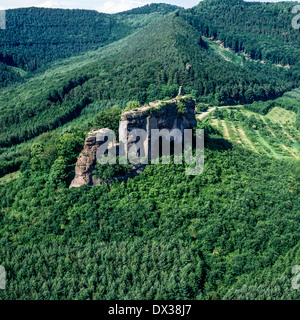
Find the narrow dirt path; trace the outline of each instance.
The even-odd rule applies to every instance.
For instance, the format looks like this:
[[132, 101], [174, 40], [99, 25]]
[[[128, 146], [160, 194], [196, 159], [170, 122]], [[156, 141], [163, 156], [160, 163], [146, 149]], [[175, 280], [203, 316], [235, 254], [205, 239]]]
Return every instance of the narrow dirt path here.
[[224, 55], [221, 51], [220, 49], [218, 52], [226, 61], [231, 62], [233, 62], [231, 60]]
[[282, 130], [283, 132], [288, 138], [290, 140], [294, 143], [296, 143], [297, 142], [294, 137], [293, 137], [287, 132], [283, 129]]
[[224, 120], [221, 120], [222, 125], [223, 129], [223, 135], [225, 139], [230, 140], [231, 140], [228, 130], [227, 126]]
[[233, 125], [231, 125], [232, 131], [233, 131], [235, 135], [235, 139], [237, 143], [242, 144], [242, 141], [240, 141], [240, 138], [235, 126]]
[[200, 114], [197, 118], [197, 119], [201, 120], [209, 114], [215, 110], [216, 110], [216, 106], [215, 108], [210, 109], [207, 111]]
[[222, 109], [234, 107], [232, 108], [239, 108], [244, 106], [242, 105], [238, 105], [236, 106], [226, 106], [218, 107], [214, 107], [210, 109], [205, 112], [201, 113], [197, 118], [199, 120], [201, 120], [212, 112], [216, 110], [217, 109]]

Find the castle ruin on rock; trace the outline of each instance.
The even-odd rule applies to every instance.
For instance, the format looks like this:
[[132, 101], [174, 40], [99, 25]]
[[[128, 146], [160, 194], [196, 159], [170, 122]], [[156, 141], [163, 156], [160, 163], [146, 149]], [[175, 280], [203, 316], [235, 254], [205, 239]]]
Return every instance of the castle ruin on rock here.
[[[147, 137], [143, 140], [144, 148], [149, 154], [150, 150], [151, 132], [152, 129], [179, 129], [182, 133], [184, 129], [189, 129], [196, 125], [195, 110], [195, 101], [189, 96], [181, 96], [184, 92], [181, 86], [179, 94], [176, 98], [170, 100], [153, 102], [146, 106], [125, 112], [121, 115], [121, 119], [119, 131], [121, 136], [127, 138], [126, 151], [130, 150], [130, 148], [136, 141], [132, 134], [133, 130], [138, 129], [142, 129], [146, 131]], [[79, 156], [75, 169], [75, 177], [69, 187], [79, 187], [85, 185], [93, 186], [101, 184], [101, 181], [97, 180], [93, 175], [97, 159], [96, 160], [97, 149], [105, 142], [97, 140], [97, 135], [104, 135], [110, 130], [106, 128], [90, 132], [85, 142], [83, 150]], [[137, 169], [135, 172], [139, 172]]]

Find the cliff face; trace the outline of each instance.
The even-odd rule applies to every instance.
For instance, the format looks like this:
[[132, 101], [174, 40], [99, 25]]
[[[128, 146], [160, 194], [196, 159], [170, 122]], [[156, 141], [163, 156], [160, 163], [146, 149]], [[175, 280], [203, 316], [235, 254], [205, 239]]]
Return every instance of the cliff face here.
[[[189, 129], [196, 125], [195, 110], [195, 101], [188, 97], [178, 97], [171, 100], [153, 103], [151, 103], [147, 106], [122, 113], [121, 119], [122, 119], [120, 126], [120, 137], [123, 136], [127, 142], [127, 150], [131, 149], [131, 146], [138, 142], [132, 133], [136, 129], [141, 129], [146, 131], [147, 135], [143, 141], [144, 149], [150, 158], [151, 148], [150, 150], [151, 140], [151, 129], [166, 129], [170, 130], [174, 129], [178, 129], [183, 133], [184, 129]], [[183, 92], [183, 90], [179, 92]]]
[[[126, 140], [126, 149], [129, 150], [132, 145], [138, 142], [132, 133], [136, 129], [144, 129], [147, 135], [143, 141], [144, 149], [149, 155], [150, 151], [151, 129], [177, 129], [182, 130], [191, 128], [196, 125], [195, 110], [195, 102], [191, 97], [179, 96], [177, 98], [166, 101], [149, 103], [149, 105], [136, 109], [125, 112], [121, 115], [121, 119], [119, 131], [122, 138]], [[97, 135], [106, 133], [109, 129], [103, 129], [91, 132], [85, 142], [85, 146], [78, 159], [75, 169], [75, 177], [70, 186], [71, 187], [79, 187], [83, 185], [97, 185], [101, 182], [93, 177], [92, 171], [94, 170], [96, 162], [96, 154], [98, 149], [103, 142], [97, 141]]]
[[71, 183], [70, 187], [79, 187], [83, 185], [93, 185], [97, 184], [96, 180], [93, 177], [92, 171], [95, 169], [96, 161], [96, 155], [98, 148], [105, 142], [97, 141], [97, 134], [105, 134], [109, 129], [101, 129], [99, 130], [95, 130], [89, 133], [88, 138], [85, 140], [85, 144], [83, 150], [79, 156], [75, 168], [75, 177]]

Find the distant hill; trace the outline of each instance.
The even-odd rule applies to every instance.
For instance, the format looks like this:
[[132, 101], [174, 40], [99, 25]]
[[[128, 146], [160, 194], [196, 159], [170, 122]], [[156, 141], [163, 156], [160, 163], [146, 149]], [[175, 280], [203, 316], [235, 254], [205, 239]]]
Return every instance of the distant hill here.
[[299, 32], [291, 28], [291, 9], [296, 3], [252, 3], [239, 0], [205, 0], [193, 8], [185, 10], [179, 7], [166, 4], [153, 4], [116, 14], [105, 14], [90, 10], [73, 10], [30, 8], [7, 10], [7, 30], [0, 30], [0, 59], [2, 74], [0, 78], [0, 88], [15, 80], [21, 80], [22, 76], [9, 67], [16, 67], [29, 73], [42, 68], [48, 68], [47, 63], [60, 59], [69, 57], [101, 47], [119, 40], [170, 13], [176, 11], [178, 15], [188, 21], [202, 36], [211, 37], [223, 41], [225, 46], [230, 48], [236, 52], [245, 52], [254, 60], [270, 61], [275, 64], [294, 66], [299, 70], [300, 42]]
[[144, 14], [157, 13], [161, 13], [166, 14], [174, 11], [179, 9], [183, 9], [183, 8], [178, 6], [166, 4], [164, 3], [153, 3], [140, 7], [136, 8], [126, 11], [117, 14], [119, 15], [138, 14]]
[[[178, 7], [164, 4], [156, 4], [154, 5], [149, 5], [119, 14], [105, 14], [90, 10], [71, 10], [36, 8], [27, 8], [8, 10], [6, 16], [7, 22], [7, 26], [6, 30], [0, 30], [0, 62], [10, 66], [14, 66], [30, 72], [35, 70], [43, 66], [48, 62], [54, 61], [58, 59], [65, 58], [103, 46], [120, 39], [132, 33], [163, 15], [178, 9]], [[19, 78], [18, 74], [6, 71], [6, 74], [0, 77], [0, 85], [6, 80], [8, 81]]]
[[291, 21], [293, 17], [292, 9], [299, 2], [283, 2], [273, 3], [247, 2], [240, 0], [204, 0], [194, 7], [180, 12], [183, 17], [188, 20], [190, 24], [197, 28], [202, 35], [215, 38], [224, 42], [226, 46], [231, 48], [237, 52], [243, 51], [249, 54], [251, 58], [269, 61], [284, 65], [297, 65], [299, 70], [300, 48], [300, 35], [299, 31], [292, 28]]

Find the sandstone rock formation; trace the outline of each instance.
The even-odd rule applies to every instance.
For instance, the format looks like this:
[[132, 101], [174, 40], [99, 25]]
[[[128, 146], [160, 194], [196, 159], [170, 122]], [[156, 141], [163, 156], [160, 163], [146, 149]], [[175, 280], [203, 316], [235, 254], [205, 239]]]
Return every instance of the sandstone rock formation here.
[[151, 129], [166, 129], [170, 130], [174, 129], [178, 129], [183, 133], [184, 129], [189, 129], [196, 125], [195, 112], [195, 102], [192, 98], [183, 96], [184, 97], [179, 97], [183, 91], [182, 86], [177, 98], [166, 101], [160, 101], [155, 103], [151, 103], [147, 106], [143, 107], [123, 113], [121, 117], [122, 120], [120, 126], [120, 138], [124, 137], [127, 144], [127, 150], [130, 150], [131, 146], [137, 143], [136, 137], [132, 133], [137, 129], [141, 129], [146, 131], [147, 135], [143, 141], [144, 150], [149, 159], [151, 151]]
[[[184, 129], [189, 129], [196, 125], [195, 110], [195, 101], [190, 97], [186, 96], [182, 96], [184, 92], [181, 86], [178, 97], [167, 101], [163, 101], [153, 102], [146, 106], [125, 112], [121, 115], [121, 119], [119, 131], [120, 139], [120, 145], [123, 145], [126, 153], [130, 149], [132, 145], [138, 142], [134, 133], [136, 129], [143, 129], [146, 135], [142, 141], [147, 158], [149, 158], [151, 141], [151, 129], [179, 129], [182, 133]], [[103, 142], [97, 141], [97, 135], [107, 133], [110, 129], [103, 129], [91, 132], [85, 142], [84, 148], [79, 157], [75, 169], [75, 177], [70, 186], [71, 187], [79, 187], [83, 185], [100, 185], [102, 182], [94, 178], [92, 173], [95, 167], [97, 150]], [[133, 173], [139, 172], [141, 164], [133, 168]]]
[[97, 141], [97, 134], [105, 134], [110, 130], [105, 128], [106, 129], [95, 130], [89, 133], [87, 139], [86, 137], [85, 144], [83, 150], [79, 156], [75, 168], [75, 177], [71, 183], [70, 187], [79, 187], [83, 185], [94, 185], [92, 172], [95, 168], [96, 162], [96, 154], [98, 149], [100, 145], [105, 142]]
[[191, 70], [192, 66], [189, 64], [186, 65], [186, 70], [189, 72]]

